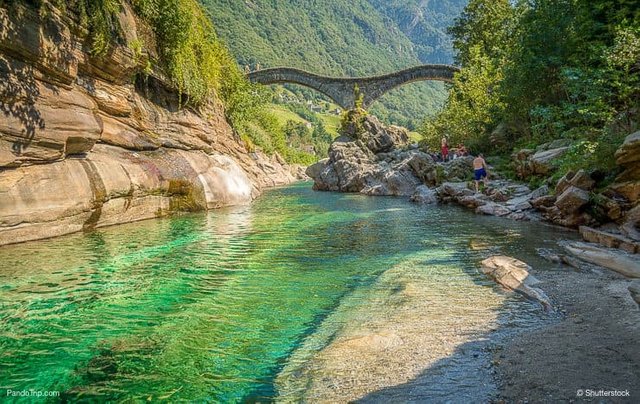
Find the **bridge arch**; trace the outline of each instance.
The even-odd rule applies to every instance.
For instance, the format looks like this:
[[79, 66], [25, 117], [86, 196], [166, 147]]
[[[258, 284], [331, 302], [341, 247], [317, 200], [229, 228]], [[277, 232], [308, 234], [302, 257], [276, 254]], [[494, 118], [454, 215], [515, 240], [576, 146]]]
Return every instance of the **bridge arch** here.
[[367, 108], [385, 93], [395, 88], [412, 82], [430, 80], [448, 82], [452, 82], [455, 73], [459, 71], [458, 67], [447, 65], [421, 65], [384, 75], [360, 78], [337, 78], [318, 75], [299, 69], [282, 67], [266, 69], [252, 72], [246, 75], [251, 82], [263, 84], [280, 84], [289, 83], [296, 84], [311, 88], [327, 96], [345, 109], [352, 109], [355, 105], [355, 98], [354, 87], [358, 86], [363, 97], [363, 107]]

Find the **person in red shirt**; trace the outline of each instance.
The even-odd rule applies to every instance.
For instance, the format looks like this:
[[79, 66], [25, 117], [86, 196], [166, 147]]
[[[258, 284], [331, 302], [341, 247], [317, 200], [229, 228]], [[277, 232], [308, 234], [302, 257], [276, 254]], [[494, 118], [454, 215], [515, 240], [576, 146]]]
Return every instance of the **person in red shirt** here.
[[443, 137], [441, 143], [441, 149], [442, 159], [444, 162], [448, 161], [449, 149], [448, 142], [446, 138], [447, 137]]

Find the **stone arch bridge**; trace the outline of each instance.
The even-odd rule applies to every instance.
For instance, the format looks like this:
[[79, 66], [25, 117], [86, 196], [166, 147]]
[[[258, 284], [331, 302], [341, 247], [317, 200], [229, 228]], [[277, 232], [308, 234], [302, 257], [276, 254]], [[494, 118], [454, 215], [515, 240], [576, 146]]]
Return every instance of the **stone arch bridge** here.
[[292, 68], [272, 68], [251, 72], [247, 76], [251, 82], [263, 84], [278, 84], [289, 83], [296, 84], [311, 88], [329, 97], [342, 107], [349, 110], [355, 106], [355, 90], [356, 84], [363, 97], [363, 107], [367, 108], [385, 93], [395, 88], [412, 82], [430, 80], [451, 82], [455, 73], [459, 71], [458, 67], [447, 65], [422, 65], [384, 75], [360, 78], [338, 78], [321, 76], [298, 69]]

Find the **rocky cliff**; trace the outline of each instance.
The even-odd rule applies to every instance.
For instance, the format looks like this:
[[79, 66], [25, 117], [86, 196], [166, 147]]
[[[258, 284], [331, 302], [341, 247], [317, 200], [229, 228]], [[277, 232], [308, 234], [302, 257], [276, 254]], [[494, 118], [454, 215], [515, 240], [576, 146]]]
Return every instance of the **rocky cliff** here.
[[135, 74], [145, 62], [134, 48], [141, 27], [134, 13], [125, 6], [119, 16], [126, 38], [103, 57], [92, 57], [86, 48], [86, 33], [74, 18], [45, 2], [41, 10], [22, 5], [0, 6], [0, 186], [0, 245], [55, 236], [92, 228], [162, 216], [177, 211], [201, 210], [251, 202], [265, 187], [280, 185], [295, 181], [291, 170], [279, 156], [269, 157], [258, 152], [250, 153], [235, 136], [225, 117], [222, 105], [216, 100], [199, 109], [179, 108], [179, 96], [167, 86], [161, 75], [153, 73], [140, 77]]

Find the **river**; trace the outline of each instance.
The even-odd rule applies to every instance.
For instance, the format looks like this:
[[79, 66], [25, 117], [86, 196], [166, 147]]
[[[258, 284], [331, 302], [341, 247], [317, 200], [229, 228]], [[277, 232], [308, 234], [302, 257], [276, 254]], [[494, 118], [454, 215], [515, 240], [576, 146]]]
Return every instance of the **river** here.
[[495, 386], [482, 371], [469, 378], [467, 371], [486, 367], [483, 354], [469, 356], [478, 361], [446, 362], [460, 353], [460, 346], [546, 322], [540, 308], [518, 295], [504, 292], [477, 271], [478, 262], [490, 253], [505, 253], [539, 266], [544, 265], [535, 248], [552, 246], [568, 233], [542, 225], [478, 216], [451, 206], [416, 206], [405, 199], [313, 192], [307, 182], [268, 191], [252, 205], [110, 227], [85, 233], [0, 248], [0, 389], [59, 391], [63, 400], [79, 401], [185, 399], [217, 402], [326, 400], [355, 398], [420, 377], [427, 381], [432, 368], [438, 396], [465, 390], [476, 399], [493, 393]]

